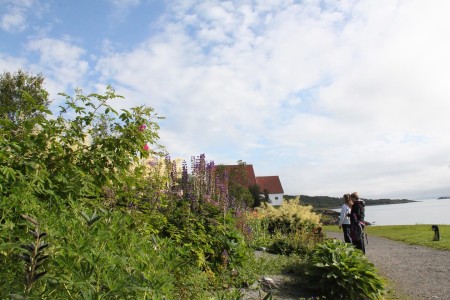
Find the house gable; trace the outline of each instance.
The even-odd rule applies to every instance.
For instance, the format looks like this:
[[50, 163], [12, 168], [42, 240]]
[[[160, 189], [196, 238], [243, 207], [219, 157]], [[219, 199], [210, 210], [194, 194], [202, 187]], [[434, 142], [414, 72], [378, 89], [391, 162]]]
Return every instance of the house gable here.
[[267, 191], [269, 198], [270, 202], [274, 205], [281, 205], [283, 200], [284, 192], [280, 181], [279, 176], [258, 176], [257, 178], [256, 176], [256, 181], [260, 188], [260, 192], [263, 193]]
[[233, 181], [233, 182], [241, 185], [247, 187], [253, 186], [253, 185], [257, 184], [255, 174], [253, 167], [253, 165], [219, 165], [215, 167], [219, 170], [222, 168], [228, 174], [229, 180]]
[[267, 190], [269, 194], [283, 194], [284, 192], [280, 181], [279, 176], [260, 176], [256, 177], [256, 183], [260, 186], [260, 190], [262, 191]]

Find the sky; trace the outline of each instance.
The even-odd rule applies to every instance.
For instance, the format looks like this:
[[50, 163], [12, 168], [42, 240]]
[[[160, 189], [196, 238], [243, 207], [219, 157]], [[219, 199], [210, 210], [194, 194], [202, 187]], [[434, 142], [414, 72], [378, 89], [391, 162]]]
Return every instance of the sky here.
[[191, 157], [203, 154], [216, 164], [235, 164], [240, 160], [253, 165], [256, 176], [279, 176], [286, 195], [339, 196], [356, 191], [364, 198], [404, 198], [416, 200], [450, 195], [450, 17], [450, 0], [321, 0], [294, 1], [290, 0], [170, 1], [140, 0], [0, 0], [0, 72], [23, 70], [44, 76], [55, 108], [64, 100], [56, 94], [63, 92], [71, 94], [80, 87], [85, 94], [104, 91], [108, 84], [127, 100], [113, 104], [120, 109], [147, 104], [166, 119], [160, 121], [160, 143], [164, 145], [172, 158], [182, 158], [189, 162]]

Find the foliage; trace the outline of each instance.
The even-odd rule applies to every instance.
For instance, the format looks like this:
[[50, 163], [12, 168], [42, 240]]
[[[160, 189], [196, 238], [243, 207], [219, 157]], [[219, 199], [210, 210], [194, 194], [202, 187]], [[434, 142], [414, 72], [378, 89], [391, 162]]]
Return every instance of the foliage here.
[[347, 244], [337, 240], [331, 240], [317, 245], [311, 256], [305, 264], [303, 271], [303, 286], [313, 289], [319, 289], [325, 295], [331, 299], [383, 299], [383, 296], [386, 292], [386, 285], [382, 278], [378, 275], [373, 265], [362, 252]]
[[276, 208], [268, 204], [264, 204], [255, 211], [247, 213], [247, 223], [250, 229], [250, 233], [246, 241], [255, 249], [264, 248], [272, 253], [288, 255], [296, 254], [297, 255], [307, 255], [314, 247], [317, 242], [321, 241], [322, 236], [317, 231], [320, 225], [320, 215], [315, 214], [310, 207], [300, 206], [296, 201], [284, 201], [282, 205]]
[[268, 229], [270, 233], [274, 233], [277, 231], [284, 233], [288, 233], [293, 231], [302, 230], [309, 232], [320, 225], [320, 216], [313, 212], [311, 206], [303, 206], [298, 203], [298, 199], [294, 200], [284, 200], [282, 204], [278, 209], [269, 204], [265, 204], [257, 210], [258, 212], [268, 220]]
[[260, 186], [257, 184], [249, 186], [250, 195], [251, 194], [253, 198], [253, 203], [251, 207], [254, 208], [259, 207], [264, 200], [264, 198], [265, 197], [261, 196], [260, 190]]
[[272, 243], [272, 235], [268, 229], [268, 218], [265, 218], [264, 215], [259, 213], [259, 212], [255, 210], [253, 211], [247, 212], [246, 216], [247, 220], [247, 224], [250, 230], [247, 236], [247, 243], [255, 249], [266, 248]]
[[[13, 194], [26, 193], [47, 201], [56, 202], [69, 197], [73, 199], [86, 198], [95, 199], [102, 195], [102, 190], [113, 183], [115, 190], [126, 192], [136, 184], [131, 179], [139, 179], [143, 169], [138, 164], [142, 157], [147, 157], [156, 151], [141, 151], [144, 144], [156, 145], [158, 125], [152, 120], [157, 117], [152, 108], [138, 107], [117, 112], [107, 102], [118, 97], [112, 89], [108, 88], [105, 95], [93, 94], [84, 97], [79, 90], [73, 98], [65, 94], [66, 101], [57, 118], [51, 118], [51, 113], [41, 106], [31, 103], [32, 109], [40, 112], [37, 116], [29, 118], [18, 124], [6, 118], [1, 119], [0, 158], [0, 196], [7, 197]], [[132, 171], [135, 176], [131, 178], [127, 175]], [[144, 123], [147, 130], [139, 130]]]
[[240, 160], [239, 160], [236, 165], [229, 166], [221, 165], [215, 167], [216, 177], [221, 181], [226, 183], [228, 187], [228, 196], [231, 200], [236, 202], [235, 205], [241, 208], [254, 207], [255, 195], [254, 196], [255, 191], [252, 192], [248, 177], [246, 166], [246, 163]]
[[7, 119], [15, 124], [19, 124], [30, 118], [35, 118], [39, 115], [42, 115], [44, 110], [47, 108], [50, 102], [48, 98], [48, 93], [43, 89], [44, 81], [44, 77], [41, 75], [35, 75], [29, 74], [21, 70], [20, 70], [15, 73], [6, 72], [0, 75], [0, 119]]
[[[52, 247], [48, 250], [47, 275], [39, 280], [39, 285], [31, 291], [30, 296], [41, 299], [90, 298], [105, 298], [110, 299], [125, 298], [142, 299], [146, 297], [158, 299], [164, 296], [174, 299], [181, 291], [182, 283], [191, 281], [192, 276], [198, 277], [194, 293], [202, 294], [200, 278], [206, 283], [206, 277], [194, 269], [190, 272], [185, 271], [187, 265], [184, 258], [189, 251], [188, 247], [181, 247], [170, 240], [153, 237], [148, 232], [147, 220], [141, 213], [134, 211], [124, 212], [116, 209], [108, 211], [100, 209], [96, 216], [78, 203], [72, 202], [66, 208], [41, 214], [40, 218], [46, 220], [48, 234], [47, 238]], [[9, 291], [19, 295], [22, 285], [17, 275], [0, 280], [1, 299], [6, 298]], [[14, 272], [16, 256], [12, 253], [4, 257], [4, 271], [10, 274]], [[88, 220], [85, 219], [84, 215], [92, 217]]]
[[292, 255], [292, 254], [305, 256], [309, 255], [314, 248], [316, 244], [322, 240], [322, 236], [314, 232], [307, 232], [303, 230], [297, 230], [299, 231], [294, 231], [287, 234], [283, 234], [277, 231], [272, 237], [272, 241], [267, 250], [272, 253], [276, 253], [286, 255]]
[[[177, 168], [174, 161], [171, 167], [171, 179], [168, 184], [174, 198], [171, 202], [170, 213], [167, 214], [167, 222], [161, 231], [162, 235], [171, 239], [182, 245], [189, 246], [191, 253], [185, 260], [190, 260], [200, 268], [218, 274], [225, 272], [238, 272], [251, 256], [251, 252], [245, 243], [243, 235], [237, 228], [236, 217], [241, 210], [240, 201], [230, 197], [228, 182], [222, 177], [216, 176], [214, 162], [207, 162], [204, 154], [197, 157], [192, 157], [191, 162], [192, 174], [188, 174], [186, 164], [183, 164], [181, 177], [175, 176]], [[171, 164], [166, 159], [166, 165]], [[241, 283], [246, 282], [243, 277]]]
[[21, 292], [22, 296], [19, 294], [11, 294], [11, 297], [15, 299], [26, 299], [27, 296], [31, 295], [31, 291], [36, 282], [48, 272], [41, 269], [49, 256], [45, 254], [45, 249], [50, 245], [42, 240], [48, 235], [44, 232], [41, 232], [39, 224], [36, 220], [31, 217], [26, 215], [20, 216], [35, 228], [28, 232], [33, 236], [33, 241], [27, 243], [21, 244], [19, 249], [22, 253], [18, 256], [23, 262], [25, 266], [21, 266], [24, 271], [24, 275], [23, 288]]

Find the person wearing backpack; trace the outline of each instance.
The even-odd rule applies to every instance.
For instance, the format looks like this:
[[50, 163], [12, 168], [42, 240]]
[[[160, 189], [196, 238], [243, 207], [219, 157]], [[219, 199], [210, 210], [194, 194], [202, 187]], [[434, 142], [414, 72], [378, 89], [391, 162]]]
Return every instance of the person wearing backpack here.
[[351, 229], [350, 231], [352, 240], [352, 244], [358, 249], [365, 253], [365, 244], [364, 237], [365, 219], [364, 221], [365, 213], [365, 202], [361, 199], [360, 199], [358, 194], [359, 193], [355, 192], [350, 195], [350, 197], [353, 203], [350, 214]]
[[342, 197], [344, 198], [344, 203], [341, 208], [341, 211], [339, 219], [339, 228], [343, 230], [344, 237], [344, 241], [351, 244], [352, 242], [350, 232], [351, 226], [350, 217], [349, 217], [351, 212], [352, 202], [350, 196], [350, 194], [346, 194]]

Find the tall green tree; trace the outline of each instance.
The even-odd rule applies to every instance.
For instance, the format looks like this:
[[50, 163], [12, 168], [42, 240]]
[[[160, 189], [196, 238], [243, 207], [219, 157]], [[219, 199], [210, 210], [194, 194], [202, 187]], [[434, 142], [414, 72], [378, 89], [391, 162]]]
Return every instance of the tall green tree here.
[[0, 118], [2, 119], [6, 118], [18, 125], [26, 119], [35, 117], [42, 114], [43, 108], [47, 108], [50, 103], [48, 92], [43, 89], [44, 78], [41, 74], [35, 75], [20, 70], [15, 73], [6, 72], [0, 75]]

